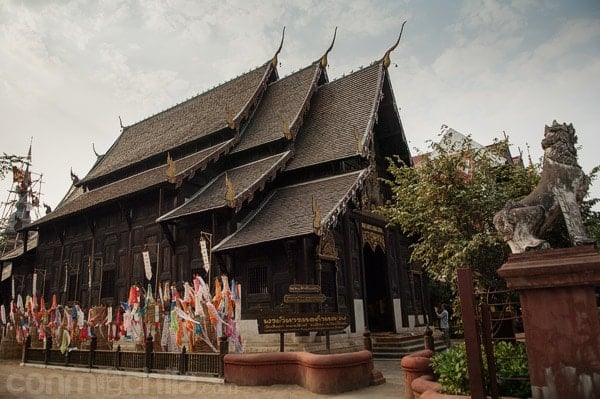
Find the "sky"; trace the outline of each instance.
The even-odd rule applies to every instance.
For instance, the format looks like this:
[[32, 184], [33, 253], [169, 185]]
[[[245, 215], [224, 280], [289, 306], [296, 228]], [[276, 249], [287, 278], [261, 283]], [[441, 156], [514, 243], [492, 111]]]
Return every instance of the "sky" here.
[[[485, 145], [508, 134], [513, 154], [529, 149], [534, 163], [540, 160], [544, 126], [554, 121], [573, 123], [579, 137], [579, 161], [586, 173], [599, 163], [600, 135], [597, 129], [600, 110], [600, 0], [525, 0], [503, 1], [480, 0], [380, 1], [354, 0], [252, 0], [28, 1], [0, 0], [0, 153], [25, 155], [31, 141], [33, 169], [42, 175], [42, 201], [54, 208], [71, 186], [70, 169], [82, 179], [91, 168], [98, 153], [105, 153], [121, 132], [119, 117], [126, 127], [233, 78], [271, 59], [280, 43], [282, 30], [285, 25], [285, 40], [279, 58], [279, 76], [284, 77], [320, 58], [331, 42], [336, 25], [338, 35], [329, 57], [328, 75], [331, 81], [380, 59], [397, 38], [403, 21], [407, 21], [400, 44], [391, 55], [392, 63], [389, 70], [399, 112], [413, 156], [428, 149], [428, 142], [439, 140], [441, 125], [446, 125]], [[5, 201], [11, 177], [0, 183], [0, 201]], [[590, 193], [600, 198], [600, 180]]]

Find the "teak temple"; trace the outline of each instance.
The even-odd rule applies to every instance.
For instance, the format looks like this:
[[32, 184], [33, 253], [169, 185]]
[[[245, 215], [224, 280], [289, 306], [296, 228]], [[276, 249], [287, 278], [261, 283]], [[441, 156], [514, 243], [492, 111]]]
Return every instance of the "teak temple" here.
[[38, 276], [37, 295], [48, 298], [55, 293], [60, 304], [76, 303], [86, 308], [98, 305], [116, 305], [127, 298], [131, 285], [159, 287], [190, 281], [194, 274], [209, 282], [223, 274], [241, 285], [241, 316], [246, 336], [256, 334], [256, 317], [262, 313], [291, 307], [282, 300], [291, 284], [319, 285], [326, 298], [320, 308], [349, 315], [349, 333], [361, 334], [364, 330], [397, 332], [424, 323], [426, 282], [419, 266], [409, 263], [411, 241], [373, 210], [391, 196], [391, 190], [378, 179], [387, 176], [387, 157], [398, 155], [407, 165], [412, 161], [389, 77], [390, 53], [397, 43], [378, 61], [330, 82], [327, 72], [327, 58], [333, 43], [320, 58], [288, 76], [280, 77], [277, 69], [280, 50], [258, 67], [223, 84], [122, 129], [120, 135], [104, 155], [100, 155], [86, 177], [73, 179], [73, 186], [55, 209], [22, 229], [26, 238], [37, 232], [36, 243], [30, 237], [14, 261], [13, 272], [27, 276], [21, 288], [31, 286], [33, 268], [44, 270], [43, 288]]

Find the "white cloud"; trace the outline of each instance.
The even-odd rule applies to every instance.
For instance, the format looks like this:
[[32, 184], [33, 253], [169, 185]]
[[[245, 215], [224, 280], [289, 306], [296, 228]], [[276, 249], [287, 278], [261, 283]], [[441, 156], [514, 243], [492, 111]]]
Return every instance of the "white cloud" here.
[[[586, 57], [585, 52], [581, 54], [581, 47], [591, 43], [597, 43], [600, 38], [600, 20], [596, 19], [580, 19], [565, 21], [557, 26], [557, 30], [554, 36], [549, 40], [536, 48], [531, 57], [543, 63], [548, 67], [553, 68], [554, 62], [561, 61], [560, 58], [565, 56], [566, 60], [577, 64], [579, 57]], [[571, 53], [576, 53], [578, 57], [573, 57]]]
[[[282, 77], [319, 58], [329, 45], [335, 25], [339, 27], [336, 43], [330, 55], [328, 74], [333, 79], [382, 57], [386, 49], [394, 42], [404, 19], [408, 21], [402, 42], [391, 57], [398, 68], [389, 68], [408, 139], [424, 150], [423, 140], [434, 139], [443, 122], [465, 133], [472, 133], [477, 141], [485, 144], [505, 130], [522, 149], [528, 141], [537, 152], [544, 125], [555, 119], [574, 123], [584, 147], [580, 158], [596, 159], [591, 149], [598, 145], [595, 129], [600, 86], [600, 21], [592, 15], [567, 16], [563, 10], [572, 3], [561, 2], [465, 0], [458, 6], [443, 2], [433, 5], [413, 2], [356, 0], [336, 1], [299, 0], [286, 4], [273, 0], [223, 1], [176, 0], [132, 2], [105, 0], [97, 2], [50, 2], [31, 5], [13, 0], [0, 2], [0, 118], [6, 126], [2, 133], [2, 151], [24, 153], [28, 144], [22, 137], [34, 136], [34, 161], [45, 174], [47, 199], [54, 206], [66, 191], [70, 167], [83, 176], [93, 161], [91, 142], [103, 153], [119, 134], [118, 115], [129, 125], [267, 61], [278, 47], [282, 28], [286, 25], [286, 39], [280, 56]], [[65, 149], [60, 144], [69, 142], [70, 156], [57, 157]]]

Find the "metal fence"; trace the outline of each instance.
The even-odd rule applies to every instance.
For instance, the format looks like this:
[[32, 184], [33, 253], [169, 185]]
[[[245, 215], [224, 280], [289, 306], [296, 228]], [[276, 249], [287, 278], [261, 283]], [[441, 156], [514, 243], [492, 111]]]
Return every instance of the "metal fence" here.
[[57, 349], [52, 349], [52, 339], [47, 339], [45, 348], [32, 348], [30, 336], [24, 345], [22, 359], [23, 363], [32, 363], [86, 368], [109, 369], [172, 374], [201, 376], [224, 377], [224, 367], [223, 358], [228, 352], [228, 342], [227, 337], [222, 337], [220, 343], [220, 353], [189, 353], [184, 346], [181, 352], [154, 352], [152, 337], [148, 337], [146, 341], [146, 348], [145, 352], [122, 351], [119, 345], [116, 350], [96, 350], [96, 338], [92, 337], [89, 350], [74, 350], [63, 353]]
[[[525, 342], [519, 296], [516, 292], [507, 290], [478, 293], [474, 293], [471, 270], [467, 269], [458, 269], [459, 293], [466, 346], [470, 388], [472, 399], [485, 398], [485, 386], [492, 399], [500, 399], [499, 386], [510, 382], [516, 383], [529, 384], [529, 377], [509, 377], [499, 374], [498, 365], [503, 362], [519, 361], [526, 360], [526, 356], [519, 356], [512, 354], [500, 357], [496, 355], [494, 348], [499, 341], [514, 342]], [[483, 367], [484, 355], [487, 368]]]
[[492, 399], [497, 399], [501, 396], [499, 384], [518, 383], [530, 384], [527, 376], [520, 377], [503, 375], [499, 374], [498, 366], [500, 362], [506, 364], [516, 361], [526, 361], [527, 357], [509, 353], [500, 355], [494, 350], [496, 343], [503, 341], [515, 343], [519, 341], [524, 342], [524, 334], [520, 304], [518, 295], [511, 291], [496, 291], [476, 294], [480, 299], [479, 304], [479, 317], [481, 321], [481, 336], [487, 364], [489, 387], [489, 392]]

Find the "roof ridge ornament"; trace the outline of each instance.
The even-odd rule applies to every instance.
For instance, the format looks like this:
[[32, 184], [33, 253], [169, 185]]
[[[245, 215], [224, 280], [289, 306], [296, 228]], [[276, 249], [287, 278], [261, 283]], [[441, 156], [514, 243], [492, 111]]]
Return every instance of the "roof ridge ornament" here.
[[327, 57], [329, 52], [331, 51], [334, 45], [336, 37], [337, 31], [337, 27], [336, 25], [334, 32], [333, 40], [332, 41], [329, 47], [321, 58], [320, 63], [320, 67], [323, 68], [327, 67], [328, 63]]
[[397, 47], [400, 41], [403, 32], [404, 26], [405, 25], [407, 21], [404, 21], [402, 24], [401, 30], [397, 40], [394, 45], [387, 50], [383, 58], [383, 65], [385, 69], [387, 69], [391, 63], [390, 57], [390, 53]]
[[363, 141], [358, 128], [355, 125], [354, 130], [354, 134], [357, 144], [357, 151], [361, 156], [363, 152], [363, 146], [362, 141]]
[[323, 232], [322, 230], [321, 219], [321, 214], [320, 209], [316, 200], [314, 196], [312, 196], [312, 205], [313, 221], [312, 223], [314, 232], [317, 236], [321, 236]]
[[289, 121], [282, 115], [281, 114], [281, 118], [283, 127], [283, 133], [286, 139], [288, 140], [292, 140], [293, 137], [291, 132], [290, 125]]
[[235, 122], [233, 114], [233, 112], [229, 107], [227, 104], [225, 107], [226, 116], [226, 120], [227, 124], [230, 129], [235, 129]]
[[97, 152], [95, 148], [95, 145], [92, 141], [92, 148], [94, 153], [97, 158], [100, 158], [102, 155]]
[[166, 173], [167, 179], [169, 183], [176, 183], [176, 167], [175, 163], [169, 153], [168, 152], [167, 157], [167, 163], [168, 167]]
[[225, 199], [227, 204], [230, 208], [234, 208], [235, 206], [235, 199], [236, 195], [235, 190], [233, 184], [229, 178], [227, 173], [225, 173], [225, 180], [226, 192]]
[[282, 36], [279, 48], [277, 50], [272, 59], [271, 64], [273, 68], [276, 68], [278, 64], [278, 55], [280, 52], [282, 48], [285, 36], [285, 25], [283, 28]]

